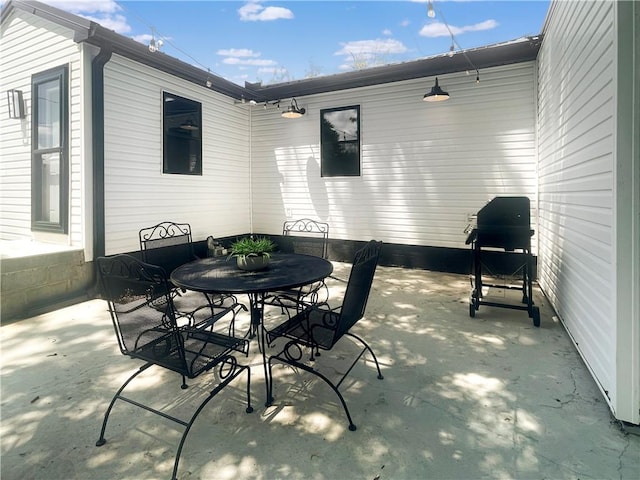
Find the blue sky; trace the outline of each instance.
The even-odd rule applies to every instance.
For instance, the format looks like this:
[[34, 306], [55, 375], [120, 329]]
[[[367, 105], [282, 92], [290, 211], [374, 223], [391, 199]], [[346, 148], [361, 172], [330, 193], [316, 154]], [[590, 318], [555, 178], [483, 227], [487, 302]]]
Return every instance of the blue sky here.
[[147, 44], [153, 39], [162, 41], [161, 51], [241, 85], [246, 81], [269, 83], [298, 80], [312, 76], [333, 74], [376, 65], [402, 62], [449, 52], [453, 42], [455, 51], [508, 41], [540, 33], [549, 5], [549, 0], [473, 1], [455, 1], [435, 0], [431, 2], [435, 17], [428, 16], [428, 0], [358, 1], [281, 1], [277, 0], [263, 1], [184, 1], [44, 0], [49, 4], [96, 21], [106, 27]]

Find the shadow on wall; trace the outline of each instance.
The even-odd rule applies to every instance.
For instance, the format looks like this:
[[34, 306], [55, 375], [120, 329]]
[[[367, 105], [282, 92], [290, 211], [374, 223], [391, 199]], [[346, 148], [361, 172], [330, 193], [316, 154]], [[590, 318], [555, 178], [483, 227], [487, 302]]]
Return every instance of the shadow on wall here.
[[[323, 221], [328, 221], [329, 219], [330, 212], [327, 189], [324, 181], [322, 181], [320, 167], [317, 161], [313, 156], [309, 156], [307, 162], [307, 182], [310, 198], [315, 211], [319, 219]], [[314, 180], [316, 179], [321, 179], [321, 181]]]

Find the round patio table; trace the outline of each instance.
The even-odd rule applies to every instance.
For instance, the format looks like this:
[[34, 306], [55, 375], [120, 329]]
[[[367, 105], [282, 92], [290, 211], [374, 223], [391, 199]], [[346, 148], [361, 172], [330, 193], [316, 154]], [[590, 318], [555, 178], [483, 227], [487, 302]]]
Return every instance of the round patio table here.
[[324, 279], [333, 272], [333, 267], [330, 262], [322, 258], [310, 255], [279, 253], [273, 253], [269, 264], [265, 269], [256, 271], [247, 271], [239, 269], [234, 258], [220, 257], [213, 257], [197, 260], [183, 265], [175, 269], [171, 274], [171, 281], [178, 286], [188, 289], [206, 293], [249, 294], [257, 294], [280, 290], [285, 290], [302, 286]]
[[329, 276], [333, 271], [333, 265], [328, 261], [317, 256], [287, 253], [273, 253], [269, 264], [265, 269], [256, 271], [245, 271], [237, 267], [235, 258], [213, 257], [197, 260], [178, 267], [170, 275], [171, 280], [175, 285], [190, 290], [207, 293], [238, 294], [248, 294], [250, 302], [251, 323], [250, 336], [258, 335], [258, 344], [262, 354], [267, 396], [265, 404], [269, 406], [269, 377], [267, 373], [265, 330], [263, 326], [263, 300], [266, 293], [275, 291], [292, 289], [319, 281]]

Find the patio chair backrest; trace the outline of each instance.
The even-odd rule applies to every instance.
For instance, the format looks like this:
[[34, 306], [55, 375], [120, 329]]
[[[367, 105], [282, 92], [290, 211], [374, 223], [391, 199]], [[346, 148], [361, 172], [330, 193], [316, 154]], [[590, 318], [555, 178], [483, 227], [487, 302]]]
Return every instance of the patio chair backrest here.
[[[355, 254], [350, 275], [341, 307], [332, 309], [327, 303], [316, 303], [296, 312], [279, 325], [267, 332], [267, 338], [270, 343], [278, 337], [283, 337], [288, 340], [280, 352], [269, 357], [267, 378], [268, 388], [267, 407], [273, 402], [273, 390], [274, 380], [272, 368], [274, 361], [279, 361], [310, 373], [321, 379], [332, 388], [339, 398], [349, 422], [349, 430], [356, 430], [346, 403], [339, 389], [343, 381], [363, 355], [368, 351], [375, 363], [379, 379], [383, 378], [379, 363], [371, 347], [359, 336], [350, 332], [351, 327], [363, 317], [374, 277], [382, 242], [371, 240]], [[334, 367], [336, 372], [342, 372], [337, 382], [333, 381], [334, 375], [326, 376], [314, 367], [315, 361], [321, 350], [331, 350], [343, 336], [347, 336], [363, 347], [349, 366]], [[302, 350], [306, 346], [310, 353], [309, 362], [302, 361]]]
[[344, 334], [347, 333], [352, 326], [364, 316], [365, 311], [380, 253], [382, 242], [371, 240], [361, 249], [356, 252], [342, 304], [336, 332], [335, 342]]
[[[176, 479], [179, 461], [186, 438], [199, 413], [210, 400], [242, 372], [247, 371], [247, 414], [252, 411], [250, 400], [250, 375], [248, 366], [240, 365], [232, 354], [236, 351], [248, 355], [248, 340], [229, 336], [204, 328], [189, 325], [178, 327], [174, 307], [168, 287], [166, 273], [161, 267], [142, 262], [130, 255], [121, 254], [108, 257], [100, 257], [95, 260], [101, 284], [103, 296], [106, 300], [121, 351], [125, 355], [145, 361], [122, 385], [114, 395], [105, 414], [97, 446], [106, 444], [105, 431], [112, 408], [118, 399], [182, 425], [184, 429], [175, 458], [172, 479]], [[186, 377], [191, 379], [218, 366], [215, 377], [219, 380], [209, 394], [200, 403], [188, 422], [181, 418], [174, 416], [164, 408], [159, 409], [150, 404], [140, 403], [140, 391], [135, 399], [125, 396], [123, 392], [133, 379], [154, 365], [176, 372], [182, 376], [182, 389], [188, 388]]]
[[327, 259], [328, 251], [328, 246], [329, 224], [306, 218], [296, 220], [285, 221], [283, 225], [282, 237], [288, 237], [284, 240], [285, 250], [294, 253], [312, 255]]
[[155, 265], [161, 266], [169, 274], [176, 268], [184, 264], [192, 261], [196, 259], [193, 247], [191, 229], [190, 225], [186, 223], [163, 222], [154, 226], [141, 229], [139, 232], [140, 247], [143, 261]]
[[[166, 272], [160, 267], [142, 262], [129, 255], [121, 254], [108, 257], [101, 257], [96, 260], [104, 297], [107, 303], [121, 352], [126, 355], [160, 365], [183, 374], [188, 374], [185, 362], [182, 339], [177, 326], [172, 302], [169, 295]], [[155, 305], [161, 297], [165, 297], [162, 304], [166, 306], [164, 311], [159, 311]]]

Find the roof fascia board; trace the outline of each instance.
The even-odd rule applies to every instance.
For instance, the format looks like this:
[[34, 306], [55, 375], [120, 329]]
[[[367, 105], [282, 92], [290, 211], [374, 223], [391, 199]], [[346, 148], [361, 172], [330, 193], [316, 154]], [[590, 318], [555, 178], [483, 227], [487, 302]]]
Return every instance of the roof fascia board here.
[[[85, 41], [90, 44], [100, 47], [109, 46], [113, 52], [130, 59], [199, 85], [203, 88], [213, 90], [236, 99], [240, 99], [246, 96], [245, 88], [216, 75], [160, 52], [150, 52], [147, 46], [94, 23], [92, 30]], [[205, 86], [208, 79], [211, 83], [211, 88]]]
[[246, 83], [246, 87], [253, 95], [249, 98], [261, 102], [293, 97], [300, 97], [309, 95], [376, 85], [465, 71], [473, 71], [470, 62], [479, 70], [499, 66], [536, 60], [542, 39], [540, 35], [519, 40], [465, 51], [470, 63], [464, 54], [458, 53], [451, 58], [446, 54], [403, 63], [370, 68], [356, 71], [278, 84], [266, 85]]

